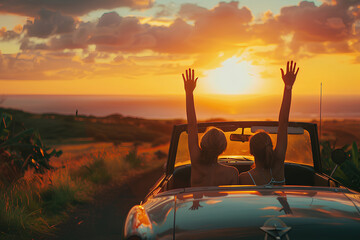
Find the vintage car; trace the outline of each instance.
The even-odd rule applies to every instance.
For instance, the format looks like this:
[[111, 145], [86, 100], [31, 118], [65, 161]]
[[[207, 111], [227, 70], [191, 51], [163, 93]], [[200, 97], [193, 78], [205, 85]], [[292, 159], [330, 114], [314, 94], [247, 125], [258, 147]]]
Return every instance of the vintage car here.
[[[288, 145], [285, 164], [285, 172], [286, 184], [281, 186], [248, 186], [242, 185], [195, 187], [190, 186], [191, 165], [188, 150], [187, 125], [174, 126], [165, 173], [150, 190], [143, 202], [133, 207], [128, 214], [124, 229], [124, 239], [307, 239], [360, 239], [360, 193], [343, 186], [337, 181], [323, 172], [316, 124], [309, 123], [291, 122], [288, 129]], [[273, 141], [276, 142], [277, 122], [264, 121], [260, 122], [231, 122], [199, 123], [199, 140], [208, 127], [217, 127], [224, 131], [228, 141], [228, 146], [225, 152], [217, 158], [219, 163], [236, 167], [241, 172], [248, 171], [255, 161], [249, 152], [249, 137], [260, 129], [269, 133]], [[342, 150], [336, 150], [331, 157], [339, 163], [347, 157]]]

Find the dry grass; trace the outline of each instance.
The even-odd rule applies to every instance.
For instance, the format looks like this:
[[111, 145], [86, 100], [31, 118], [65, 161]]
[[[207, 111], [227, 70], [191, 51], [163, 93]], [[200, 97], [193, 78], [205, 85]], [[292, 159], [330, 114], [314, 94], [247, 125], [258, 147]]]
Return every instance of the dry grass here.
[[164, 164], [165, 159], [158, 159], [154, 153], [160, 150], [167, 153], [168, 145], [159, 146], [154, 148], [149, 144], [142, 145], [137, 147], [136, 155], [140, 160], [139, 164], [132, 164], [131, 161], [125, 159], [125, 156], [134, 149], [133, 143], [123, 143], [117, 146], [105, 143], [99, 143], [97, 144], [69, 145], [60, 147], [65, 153], [58, 159], [53, 159], [52, 164], [58, 169], [41, 175], [28, 171], [24, 177], [11, 186], [1, 186], [0, 191], [0, 239], [30, 239], [39, 235], [50, 234], [58, 224], [66, 219], [67, 213], [77, 205], [90, 200], [96, 189], [103, 184], [108, 184], [109, 182], [120, 183], [132, 176]]
[[76, 204], [87, 200], [91, 189], [89, 185], [81, 184], [79, 180], [71, 178], [68, 169], [60, 169], [40, 175], [28, 171], [24, 177], [11, 186], [3, 186], [0, 191], [1, 192], [0, 209], [0, 225], [1, 239], [25, 239], [41, 234], [48, 234], [55, 225], [65, 218], [64, 210]]

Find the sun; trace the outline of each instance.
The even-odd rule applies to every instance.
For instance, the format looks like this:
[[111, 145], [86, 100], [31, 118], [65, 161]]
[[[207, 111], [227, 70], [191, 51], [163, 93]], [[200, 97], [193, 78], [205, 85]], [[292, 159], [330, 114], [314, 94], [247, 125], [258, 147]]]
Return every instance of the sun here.
[[249, 94], [254, 92], [257, 80], [257, 71], [250, 61], [241, 60], [241, 58], [235, 57], [231, 57], [223, 62], [221, 67], [211, 70], [205, 72], [208, 91], [213, 94], [225, 94], [229, 95], [244, 94]]

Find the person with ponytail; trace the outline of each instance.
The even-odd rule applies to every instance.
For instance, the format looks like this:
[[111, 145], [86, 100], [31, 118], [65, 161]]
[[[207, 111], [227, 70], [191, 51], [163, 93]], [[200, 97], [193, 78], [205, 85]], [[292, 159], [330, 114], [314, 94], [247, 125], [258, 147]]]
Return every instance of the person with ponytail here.
[[186, 76], [182, 74], [186, 96], [186, 107], [188, 127], [188, 145], [191, 163], [191, 187], [225, 185], [238, 184], [238, 171], [236, 168], [219, 164], [217, 160], [219, 155], [224, 152], [227, 146], [227, 141], [224, 133], [219, 129], [215, 128], [211, 128], [206, 131], [201, 140], [200, 147], [198, 140], [198, 130], [194, 102], [193, 92], [196, 86], [198, 77], [195, 80], [193, 68], [186, 71]]
[[270, 136], [265, 132], [259, 132], [250, 138], [250, 153], [255, 157], [255, 168], [247, 172], [244, 172], [239, 175], [239, 183], [245, 185], [280, 185], [285, 184], [284, 167], [285, 158], [287, 146], [287, 134], [289, 115], [291, 103], [292, 88], [298, 73], [299, 68], [296, 69], [296, 63], [292, 61], [291, 63], [287, 62], [287, 67], [285, 75], [284, 71], [281, 67], [282, 78], [285, 85], [284, 87], [283, 98], [279, 115], [279, 122], [276, 146], [274, 150]]

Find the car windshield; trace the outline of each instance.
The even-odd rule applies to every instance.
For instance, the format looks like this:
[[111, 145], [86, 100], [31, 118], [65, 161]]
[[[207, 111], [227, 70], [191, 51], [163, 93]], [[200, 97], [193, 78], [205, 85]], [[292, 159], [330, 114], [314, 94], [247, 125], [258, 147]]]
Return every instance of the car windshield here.
[[[277, 136], [277, 127], [258, 127], [246, 128], [237, 128], [239, 129], [224, 132], [227, 139], [227, 149], [218, 157], [218, 162], [232, 162], [237, 163], [253, 161], [254, 157], [250, 153], [249, 142], [249, 138], [261, 129], [267, 132], [270, 136], [275, 148]], [[308, 131], [301, 128], [289, 128], [288, 133], [288, 143], [285, 162], [297, 163], [310, 166], [314, 166], [313, 161], [311, 144], [310, 135]], [[175, 167], [183, 165], [190, 164], [190, 158], [188, 148], [188, 135], [186, 131], [184, 131], [180, 134], [175, 163]], [[200, 141], [205, 132], [199, 133], [199, 141]]]

